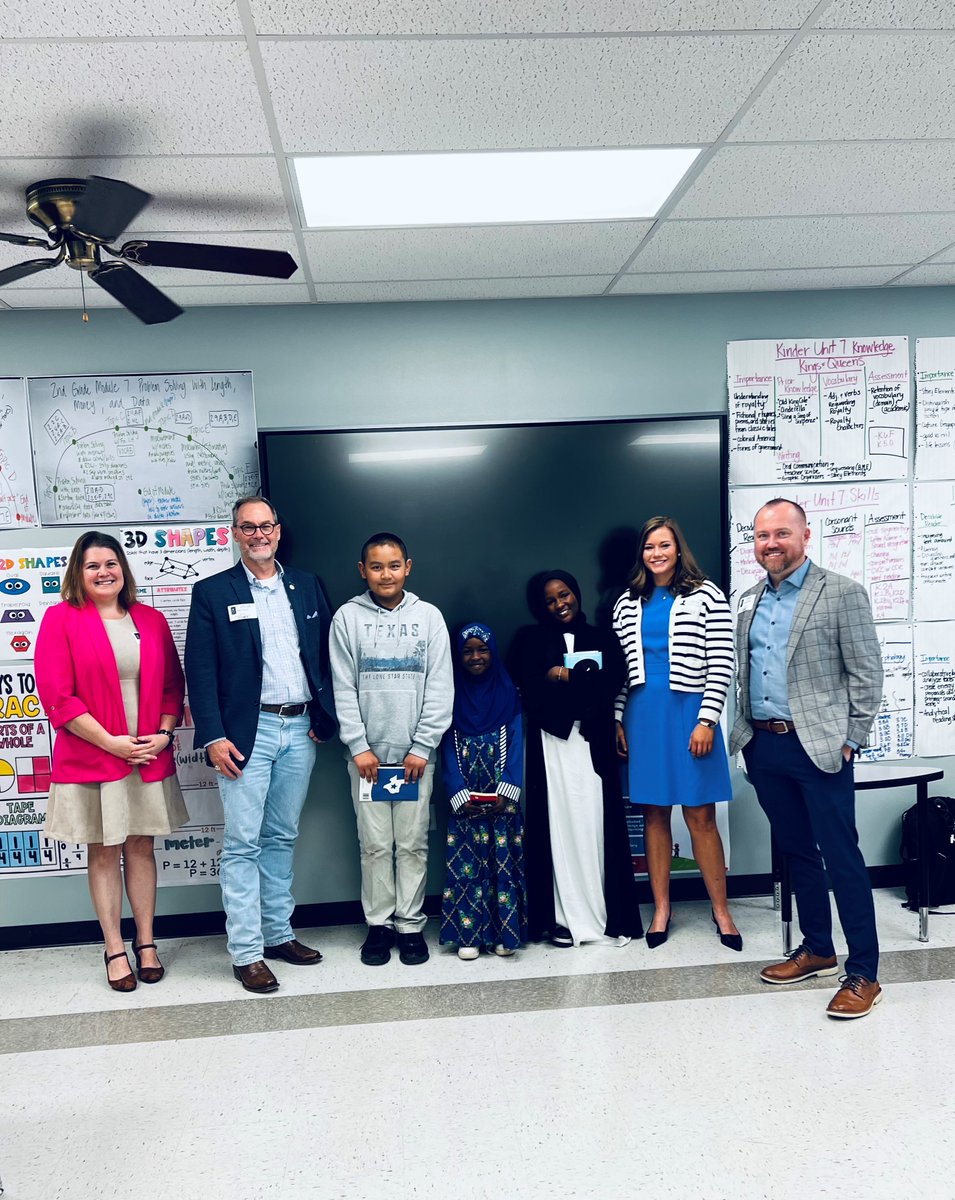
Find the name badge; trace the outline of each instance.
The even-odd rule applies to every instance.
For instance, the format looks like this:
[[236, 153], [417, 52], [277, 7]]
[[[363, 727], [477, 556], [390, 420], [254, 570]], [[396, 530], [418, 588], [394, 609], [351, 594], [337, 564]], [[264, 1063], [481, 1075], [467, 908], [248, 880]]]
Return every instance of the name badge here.
[[230, 622], [253, 619], [257, 619], [256, 607], [253, 601], [249, 603], [227, 605], [227, 610]]
[[756, 595], [744, 595], [740, 600], [738, 607], [738, 611], [742, 613], [748, 611], [754, 607], [756, 600]]

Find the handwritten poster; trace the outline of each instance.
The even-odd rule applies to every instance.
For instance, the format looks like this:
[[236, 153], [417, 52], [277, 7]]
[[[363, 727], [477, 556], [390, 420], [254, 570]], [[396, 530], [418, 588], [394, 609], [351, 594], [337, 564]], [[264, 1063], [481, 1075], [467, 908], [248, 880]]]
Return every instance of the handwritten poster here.
[[909, 464], [911, 392], [907, 337], [874, 336], [734, 342], [727, 346], [729, 409], [729, 478], [732, 485], [760, 484], [776, 481], [782, 484], [906, 478]]
[[[42, 832], [48, 799], [54, 733], [42, 710], [36, 690], [31, 649], [44, 609], [60, 601], [59, 586], [72, 547], [7, 551], [0, 577], [0, 628], [30, 631], [19, 635], [30, 642], [17, 652], [7, 644], [17, 633], [0, 637], [0, 657], [16, 661], [0, 662], [0, 879], [76, 873], [86, 870], [86, 846], [48, 839]], [[234, 558], [230, 529], [227, 524], [166, 525], [121, 528], [113, 531], [127, 555], [140, 600], [164, 612], [181, 657], [183, 651], [192, 584], [232, 565]], [[223, 817], [215, 773], [206, 765], [204, 751], [193, 744], [194, 729], [187, 697], [183, 719], [174, 741], [178, 776], [190, 818], [186, 826], [154, 840], [159, 885], [201, 883], [217, 879], [221, 850]], [[17, 577], [28, 587], [19, 592], [29, 603], [4, 594], [4, 581]], [[9, 612], [30, 612], [30, 621], [6, 622]]]
[[921, 338], [916, 340], [916, 422], [915, 426], [916, 472], [918, 478], [924, 480], [955, 478], [955, 337], [941, 338]]
[[910, 758], [914, 750], [914, 661], [912, 628], [908, 625], [880, 625], [877, 630], [882, 654], [884, 681], [881, 705], [870, 733], [868, 743], [861, 753], [863, 761], [877, 761]]
[[[809, 557], [819, 566], [853, 578], [868, 590], [875, 621], [904, 621], [911, 617], [911, 514], [908, 486], [905, 482], [868, 482], [859, 484], [824, 484], [788, 487], [784, 494], [805, 509], [810, 530]], [[753, 556], [753, 525], [757, 509], [780, 493], [776, 487], [734, 489], [730, 495], [731, 517], [731, 604], [734, 610], [738, 596], [766, 575]]]
[[916, 726], [915, 753], [920, 756], [955, 755], [955, 621], [920, 624], [915, 627], [915, 704]]
[[913, 530], [914, 618], [920, 621], [935, 621], [952, 618], [955, 599], [955, 481], [916, 481], [914, 485]]
[[257, 491], [259, 480], [251, 372], [150, 375], [109, 375], [28, 379], [27, 383], [40, 517], [44, 525], [87, 525], [138, 522], [212, 522], [228, 517], [234, 498]]
[[30, 439], [23, 379], [0, 378], [0, 529], [14, 529], [27, 528], [38, 524], [37, 505], [30, 448]]

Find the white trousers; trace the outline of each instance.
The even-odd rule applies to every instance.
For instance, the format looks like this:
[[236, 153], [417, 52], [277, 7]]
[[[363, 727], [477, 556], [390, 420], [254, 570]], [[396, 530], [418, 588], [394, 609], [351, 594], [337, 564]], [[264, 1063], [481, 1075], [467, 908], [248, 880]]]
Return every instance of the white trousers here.
[[360, 777], [354, 762], [348, 761], [348, 768], [359, 836], [361, 869], [361, 899], [366, 922], [370, 925], [393, 925], [399, 933], [419, 932], [425, 927], [426, 917], [422, 911], [426, 886], [430, 800], [433, 784], [434, 764], [428, 764], [419, 782], [419, 800], [391, 802], [358, 800]]
[[589, 746], [575, 723], [566, 742], [542, 730], [541, 736], [547, 784], [549, 825], [553, 858], [555, 921], [569, 929], [575, 944], [587, 941], [604, 940], [607, 918], [604, 883], [603, 794], [601, 779], [594, 771]]

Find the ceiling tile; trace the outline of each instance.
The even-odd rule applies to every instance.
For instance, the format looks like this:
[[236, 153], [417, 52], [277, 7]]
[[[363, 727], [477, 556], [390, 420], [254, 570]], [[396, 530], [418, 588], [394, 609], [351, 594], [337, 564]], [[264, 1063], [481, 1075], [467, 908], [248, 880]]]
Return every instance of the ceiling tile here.
[[206, 230], [289, 229], [291, 224], [274, 159], [270, 157], [171, 158], [55, 159], [0, 159], [0, 229], [6, 232], [37, 232], [25, 217], [23, 192], [26, 185], [37, 180], [61, 176], [84, 178], [92, 174], [124, 180], [153, 194], [153, 199], [129, 228], [129, 233], [148, 227], [177, 232]]
[[157, 36], [242, 34], [242, 28], [233, 0], [165, 0], [161, 3], [151, 3], [147, 0], [112, 0], [108, 5], [95, 0], [74, 0], [69, 4], [58, 7], [52, 21], [50, 9], [29, 0], [4, 0], [2, 7], [4, 38], [109, 37], [150, 37]]
[[311, 232], [303, 235], [314, 280], [323, 282], [480, 279], [553, 275], [614, 274], [622, 266], [651, 225], [648, 221], [566, 224]]
[[817, 22], [819, 28], [955, 29], [955, 11], [950, 0], [832, 0]]
[[691, 144], [716, 137], [785, 43], [781, 36], [695, 37], [412, 41], [260, 42], [285, 152], [386, 151]]
[[862, 138], [955, 138], [955, 77], [950, 66], [955, 55], [955, 34], [857, 34], [810, 35], [783, 65], [733, 133], [732, 141], [775, 141], [844, 140]]
[[122, 43], [72, 43], [67, 46], [0, 42], [0, 76], [4, 81], [4, 97], [0, 112], [0, 144], [4, 154], [30, 157], [270, 153], [272, 149], [248, 54], [243, 44], [198, 40], [194, 42], [146, 42], [132, 46]]
[[278, 282], [270, 284], [227, 284], [216, 286], [190, 286], [170, 287], [166, 289], [166, 294], [184, 309], [197, 306], [283, 304], [305, 304], [309, 302], [308, 285]]
[[955, 141], [901, 143], [805, 143], [785, 146], [741, 145], [722, 146], [672, 212], [672, 217], [728, 217], [881, 212], [955, 211]]
[[877, 267], [794, 270], [699, 272], [681, 274], [669, 274], [623, 275], [610, 294], [718, 293], [871, 287], [880, 286], [900, 271], [899, 267], [881, 266]]
[[749, 269], [771, 269], [878, 265], [887, 262], [914, 264], [955, 242], [955, 215], [915, 215], [679, 221], [665, 222], [656, 236], [642, 250], [631, 268], [635, 273]]
[[639, 5], [630, 0], [567, 0], [559, 4], [547, 4], [534, 0], [393, 0], [385, 5], [379, 0], [325, 0], [320, 5], [311, 0], [251, 0], [255, 28], [262, 34], [351, 35], [375, 36], [453, 34], [693, 31], [713, 29], [797, 29], [815, 6], [814, 0], [742, 0], [715, 13], [712, 0], [643, 0]]
[[928, 286], [955, 285], [955, 263], [933, 263], [919, 266], [897, 281], [896, 286]]
[[[15, 309], [44, 308], [54, 308], [75, 309], [78, 320], [81, 320], [82, 298], [78, 284], [76, 287], [23, 289], [7, 287], [0, 290], [0, 296], [4, 303]], [[91, 285], [86, 288], [86, 308], [122, 307], [116, 300], [95, 285]]]
[[600, 295], [606, 288], [614, 276], [567, 276], [531, 279], [472, 279], [322, 284], [315, 286], [318, 302], [339, 303], [459, 300], [472, 299], [521, 298]]

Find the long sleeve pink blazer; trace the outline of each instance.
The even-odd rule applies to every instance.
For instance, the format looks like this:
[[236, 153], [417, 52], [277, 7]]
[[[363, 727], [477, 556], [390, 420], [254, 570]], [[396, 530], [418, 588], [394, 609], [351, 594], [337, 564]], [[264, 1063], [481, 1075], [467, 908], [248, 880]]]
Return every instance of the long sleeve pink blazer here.
[[[140, 690], [138, 730], [128, 730], [115, 656], [100, 614], [91, 602], [78, 609], [65, 602], [49, 609], [42, 618], [35, 649], [35, 673], [39, 698], [56, 733], [51, 776], [55, 783], [96, 783], [122, 779], [134, 769], [121, 759], [97, 747], [65, 728], [68, 722], [88, 711], [110, 734], [153, 734], [158, 731], [162, 714], [181, 714], [184, 697], [184, 675], [166, 618], [157, 610], [138, 602], [128, 610], [140, 636]], [[145, 782], [162, 780], [176, 772], [171, 744], [152, 762], [139, 768]]]

